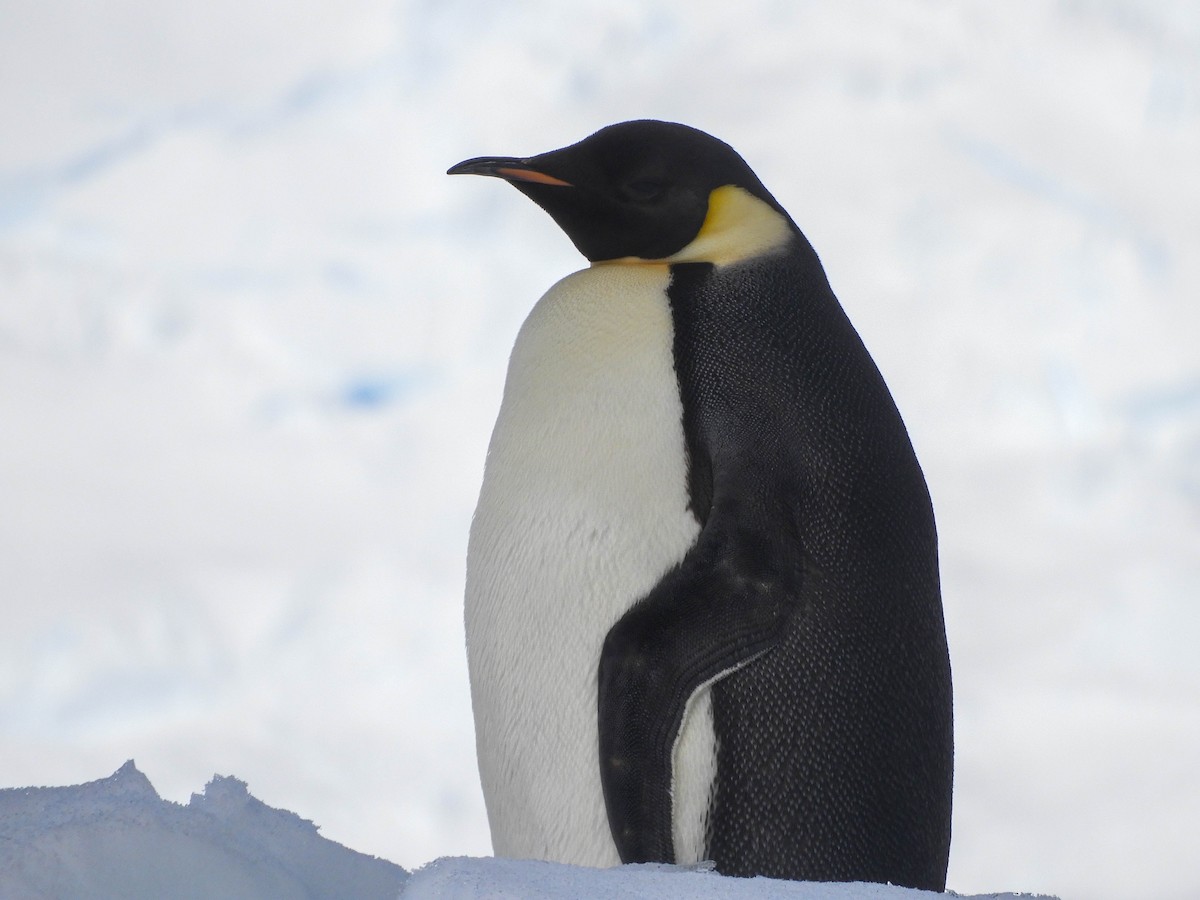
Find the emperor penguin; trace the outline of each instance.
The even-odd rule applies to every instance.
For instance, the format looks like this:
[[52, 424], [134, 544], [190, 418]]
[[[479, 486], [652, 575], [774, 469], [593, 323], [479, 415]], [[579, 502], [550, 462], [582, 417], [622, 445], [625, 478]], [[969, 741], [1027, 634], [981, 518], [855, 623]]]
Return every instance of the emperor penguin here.
[[727, 143], [685, 125], [645, 120], [612, 125], [571, 146], [530, 157], [482, 157], [458, 163], [448, 173], [494, 176], [507, 181], [548, 213], [591, 265], [558, 281], [533, 307], [514, 345], [468, 544], [465, 626], [480, 776], [496, 855], [604, 867], [624, 862], [713, 863], [720, 874], [825, 881], [872, 881], [943, 891], [950, 843], [953, 747], [950, 668], [941, 601], [934, 515], [926, 483], [891, 392], [836, 298], [812, 245], [743, 159]]

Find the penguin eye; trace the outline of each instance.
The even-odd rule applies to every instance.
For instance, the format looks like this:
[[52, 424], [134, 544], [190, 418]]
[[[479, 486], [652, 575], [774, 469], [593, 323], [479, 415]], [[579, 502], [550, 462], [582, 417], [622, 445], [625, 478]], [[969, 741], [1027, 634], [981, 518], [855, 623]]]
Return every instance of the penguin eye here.
[[655, 200], [666, 192], [667, 186], [664, 180], [650, 178], [640, 178], [625, 184], [625, 191], [630, 199], [641, 202]]

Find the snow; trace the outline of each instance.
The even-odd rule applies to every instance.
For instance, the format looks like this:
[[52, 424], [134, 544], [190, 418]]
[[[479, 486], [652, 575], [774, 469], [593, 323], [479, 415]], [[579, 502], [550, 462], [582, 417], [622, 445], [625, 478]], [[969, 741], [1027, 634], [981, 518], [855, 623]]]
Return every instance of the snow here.
[[0, 17], [0, 477], [0, 755], [4, 785], [79, 784], [134, 756], [168, 800], [183, 801], [215, 771], [238, 773], [267, 803], [311, 816], [334, 841], [415, 869], [435, 858], [490, 852], [476, 770], [460, 612], [465, 539], [512, 337], [535, 297], [581, 261], [547, 217], [503, 184], [442, 177], [446, 166], [473, 155], [535, 152], [569, 143], [610, 122], [647, 115], [698, 125], [737, 146], [809, 236], [897, 398], [925, 468], [938, 514], [946, 610], [956, 684], [957, 773], [950, 885], [958, 891], [1035, 890], [1095, 899], [1200, 895], [1193, 836], [1200, 832], [1200, 654], [1200, 254], [1200, 7], [1187, 0], [1042, 0], [1021, 4], [809, 0], [795, 3], [610, 0], [422, 3], [417, 0], [180, 1], [6, 3]]
[[216, 777], [184, 807], [161, 799], [131, 760], [110, 777], [81, 786], [0, 790], [0, 895], [10, 899], [70, 897], [80, 900], [156, 900], [160, 898], [223, 898], [227, 900], [283, 900], [305, 898], [396, 898], [408, 875], [400, 866], [349, 850], [318, 835], [315, 825], [291, 813], [272, 809], [249, 795], [246, 784], [232, 777]]
[[[688, 868], [652, 864], [623, 866], [612, 869], [590, 869], [549, 862], [500, 859], [444, 858], [431, 863], [414, 873], [403, 894], [405, 900], [488, 898], [492, 900], [555, 900], [567, 897], [602, 897], [617, 900], [651, 900], [658, 898], [677, 898], [689, 900], [747, 900], [785, 898], [796, 900], [914, 900], [942, 898], [945, 894], [881, 884], [791, 882], [765, 878], [729, 878], [696, 867]], [[961, 895], [964, 900], [1017, 900], [1054, 900], [1048, 897], [1028, 894], [990, 894], [968, 897]]]
[[[290, 812], [272, 809], [250, 795], [244, 781], [218, 775], [185, 806], [163, 800], [131, 760], [107, 778], [79, 786], [0, 790], [0, 895], [10, 900], [69, 897], [79, 900], [157, 900], [161, 897], [234, 900], [298, 900], [391, 898], [457, 900], [475, 897], [492, 900], [582, 897], [751, 900], [755, 898], [798, 898], [802, 900], [901, 900], [942, 895], [891, 886], [866, 884], [829, 885], [721, 877], [704, 865], [686, 868], [650, 864], [596, 869], [525, 860], [458, 858], [438, 858], [411, 875], [397, 865], [350, 850], [319, 835], [314, 824]], [[990, 895], [973, 900], [997, 900], [1018, 895]]]

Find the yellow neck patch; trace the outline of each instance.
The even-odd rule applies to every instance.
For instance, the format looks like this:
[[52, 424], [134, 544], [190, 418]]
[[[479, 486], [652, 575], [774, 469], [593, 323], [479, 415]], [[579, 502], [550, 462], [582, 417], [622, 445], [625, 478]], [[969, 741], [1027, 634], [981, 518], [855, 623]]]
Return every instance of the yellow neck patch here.
[[592, 266], [614, 265], [651, 265], [658, 266], [688, 262], [706, 262], [721, 266], [739, 262], [781, 248], [793, 234], [789, 221], [776, 210], [741, 187], [726, 185], [715, 189], [710, 193], [706, 217], [696, 237], [679, 251], [665, 258], [649, 259], [631, 256], [591, 262]]
[[671, 263], [688, 262], [709, 262], [719, 266], [731, 264], [766, 253], [783, 246], [793, 234], [787, 219], [769, 205], [742, 188], [727, 184], [712, 191], [709, 198], [707, 215], [697, 236], [687, 245], [664, 261]]

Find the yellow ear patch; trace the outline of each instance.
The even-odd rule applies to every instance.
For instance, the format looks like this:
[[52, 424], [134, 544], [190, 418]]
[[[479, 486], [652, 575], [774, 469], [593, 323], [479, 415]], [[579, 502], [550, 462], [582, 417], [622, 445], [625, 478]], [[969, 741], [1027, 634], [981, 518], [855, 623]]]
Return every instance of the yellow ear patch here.
[[687, 262], [709, 262], [719, 266], [735, 263], [779, 248], [791, 237], [792, 231], [787, 219], [776, 210], [741, 187], [726, 185], [712, 191], [709, 198], [707, 215], [696, 237], [679, 251], [662, 261], [670, 263]]

